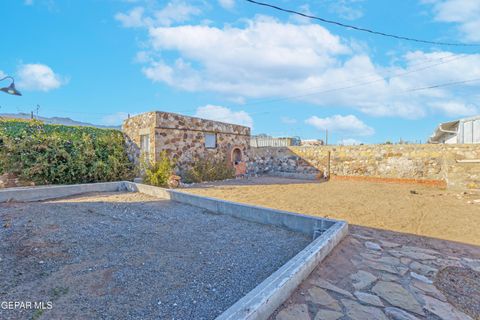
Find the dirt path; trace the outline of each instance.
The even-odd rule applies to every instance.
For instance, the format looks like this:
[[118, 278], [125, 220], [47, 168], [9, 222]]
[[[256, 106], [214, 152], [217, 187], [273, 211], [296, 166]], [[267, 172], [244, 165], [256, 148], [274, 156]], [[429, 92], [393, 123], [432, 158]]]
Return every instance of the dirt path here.
[[326, 183], [301, 183], [297, 180], [293, 180], [289, 183], [282, 179], [276, 185], [274, 179], [263, 180], [259, 178], [235, 183], [229, 182], [225, 185], [218, 183], [210, 185], [201, 185], [194, 188], [183, 189], [183, 191], [234, 201], [264, 206], [319, 216], [345, 220], [351, 224], [425, 236], [471, 244], [480, 245], [480, 204], [473, 201], [480, 198], [480, 193], [472, 193], [466, 194], [423, 186], [350, 181], [333, 181]]

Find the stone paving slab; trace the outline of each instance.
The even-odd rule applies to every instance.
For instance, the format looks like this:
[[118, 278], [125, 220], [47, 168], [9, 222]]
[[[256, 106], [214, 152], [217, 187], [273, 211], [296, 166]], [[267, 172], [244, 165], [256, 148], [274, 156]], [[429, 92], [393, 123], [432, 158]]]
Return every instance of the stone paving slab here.
[[349, 319], [358, 320], [390, 319], [397, 320], [449, 320], [453, 319], [464, 320], [476, 320], [478, 315], [454, 305], [435, 285], [435, 278], [439, 270], [451, 266], [466, 268], [476, 271], [480, 266], [480, 247], [434, 239], [360, 227], [353, 227], [350, 234], [306, 280], [289, 299], [271, 316], [270, 320], [287, 320], [291, 319], [314, 320], [345, 320]]

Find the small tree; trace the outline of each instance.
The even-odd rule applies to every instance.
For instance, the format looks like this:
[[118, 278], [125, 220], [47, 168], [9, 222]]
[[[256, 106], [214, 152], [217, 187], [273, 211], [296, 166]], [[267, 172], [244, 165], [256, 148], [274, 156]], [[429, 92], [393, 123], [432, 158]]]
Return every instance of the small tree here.
[[159, 161], [153, 163], [151, 162], [147, 165], [145, 169], [144, 180], [145, 183], [155, 186], [164, 187], [168, 186], [168, 182], [170, 177], [174, 174], [175, 163], [170, 159], [164, 150], [160, 155]]

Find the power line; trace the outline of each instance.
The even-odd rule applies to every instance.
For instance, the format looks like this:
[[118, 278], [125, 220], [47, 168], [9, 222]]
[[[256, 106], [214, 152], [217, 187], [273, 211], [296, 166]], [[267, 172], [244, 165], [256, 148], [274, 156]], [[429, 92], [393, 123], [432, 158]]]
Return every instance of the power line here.
[[[424, 68], [417, 69], [409, 71], [406, 74], [414, 73], [420, 71], [439, 65], [461, 59], [469, 57], [469, 55], [463, 55], [452, 54], [433, 59], [426, 59], [418, 63], [410, 64], [409, 67], [422, 66], [426, 65], [429, 62], [441, 61], [441, 63], [432, 65], [428, 65]], [[384, 71], [383, 74], [378, 75], [378, 72], [374, 72], [365, 74], [365, 75], [345, 80], [332, 83], [328, 84], [340, 84], [353, 82], [359, 80], [366, 79], [379, 76], [383, 78], [388, 77], [387, 75], [394, 74], [394, 76], [389, 77], [390, 78], [399, 77], [403, 75], [397, 73], [395, 76], [393, 71]], [[246, 105], [254, 105], [263, 103], [268, 102], [272, 102], [281, 101], [285, 99], [294, 98], [298, 96], [296, 95], [293, 96], [274, 99], [269, 99], [267, 98], [254, 100]], [[323, 86], [318, 86], [309, 87], [301, 90], [306, 93], [312, 90], [317, 89], [321, 89]], [[382, 81], [382, 79], [372, 81], [375, 82]], [[451, 57], [455, 57], [446, 61], [444, 60]]]
[[[474, 78], [472, 79], [457, 81], [450, 82], [423, 87], [414, 88], [402, 91], [395, 93], [392, 94], [394, 95], [400, 95], [409, 93], [413, 92], [422, 91], [440, 88], [447, 87], [476, 82], [480, 81], [480, 78]], [[252, 115], [269, 114], [270, 114], [278, 111], [274, 110], [276, 111], [267, 111], [263, 112], [255, 113]]]
[[[380, 79], [354, 84], [347, 86], [329, 89], [321, 91], [313, 92], [305, 94], [297, 95], [275, 99], [265, 100], [261, 100], [244, 105], [244, 106], [248, 106], [266, 103], [278, 102], [288, 100], [300, 98], [317, 95], [325, 93], [335, 92], [359, 87], [365, 86], [384, 81], [386, 80], [385, 77], [381, 77]], [[457, 60], [465, 58], [470, 57], [469, 55], [464, 55], [460, 56], [457, 56], [452, 59], [440, 62], [436, 64], [430, 65], [420, 68], [411, 70], [404, 72], [394, 74], [388, 77], [389, 79], [402, 77], [408, 75], [431, 68], [451, 62]], [[363, 79], [362, 78], [357, 79]]]
[[470, 83], [480, 81], [480, 78], [475, 78], [473, 79], [460, 81], [452, 82], [441, 84], [434, 85], [426, 87], [417, 88], [411, 89], [404, 91], [405, 93], [409, 92], [413, 92], [426, 90], [440, 88], [451, 86], [455, 86], [457, 85]]
[[253, 0], [246, 0], [246, 1], [254, 4], [271, 8], [288, 13], [298, 15], [303, 17], [321, 21], [325, 23], [336, 25], [341, 27], [355, 30], [381, 36], [393, 38], [395, 39], [408, 41], [426, 44], [430, 44], [442, 46], [472, 47], [479, 47], [480, 44], [458, 43], [445, 42], [441, 42], [419, 39], [382, 32], [360, 27], [355, 26], [319, 17], [306, 14], [296, 11], [289, 9], [282, 8], [278, 6], [267, 3], [257, 1]]

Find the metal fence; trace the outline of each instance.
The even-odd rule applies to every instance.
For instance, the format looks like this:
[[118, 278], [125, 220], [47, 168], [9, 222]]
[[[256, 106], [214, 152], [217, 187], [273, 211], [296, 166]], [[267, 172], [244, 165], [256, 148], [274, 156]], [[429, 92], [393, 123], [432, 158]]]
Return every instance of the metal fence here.
[[253, 136], [250, 140], [250, 146], [253, 147], [279, 147], [298, 146], [301, 144], [301, 140], [298, 138], [293, 137], [287, 138], [283, 138], [263, 137], [259, 137]]

